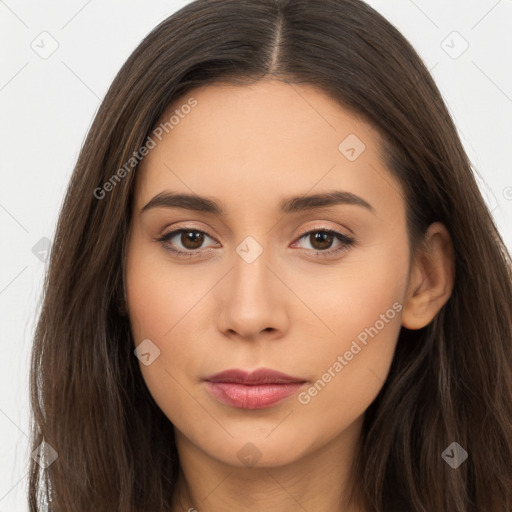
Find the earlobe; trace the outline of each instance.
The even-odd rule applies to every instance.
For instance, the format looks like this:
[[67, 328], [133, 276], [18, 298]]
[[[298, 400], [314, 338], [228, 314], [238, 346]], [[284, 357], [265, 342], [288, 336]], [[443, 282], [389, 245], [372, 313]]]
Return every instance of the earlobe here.
[[402, 325], [409, 329], [421, 329], [430, 323], [450, 297], [453, 289], [455, 274], [455, 261], [452, 241], [447, 229], [442, 223], [437, 222], [430, 225], [426, 233], [424, 247], [415, 259], [411, 269], [409, 283], [402, 313]]

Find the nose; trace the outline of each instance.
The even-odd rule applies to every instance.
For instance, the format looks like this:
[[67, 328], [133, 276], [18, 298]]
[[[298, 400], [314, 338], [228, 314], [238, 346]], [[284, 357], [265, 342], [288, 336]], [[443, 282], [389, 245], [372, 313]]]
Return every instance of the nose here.
[[275, 339], [282, 336], [288, 327], [288, 303], [291, 294], [279, 276], [279, 271], [270, 267], [275, 267], [267, 256], [265, 249], [254, 261], [247, 260], [235, 253], [233, 260], [233, 267], [220, 284], [217, 296], [218, 318], [218, 328], [225, 336], [254, 341], [260, 338]]

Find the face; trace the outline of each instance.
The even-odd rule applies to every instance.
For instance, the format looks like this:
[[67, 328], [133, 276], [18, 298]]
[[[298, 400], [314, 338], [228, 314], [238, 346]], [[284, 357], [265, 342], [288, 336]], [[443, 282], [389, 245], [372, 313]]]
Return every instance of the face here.
[[[162, 118], [165, 123], [177, 109], [171, 129], [159, 130], [154, 145], [138, 168], [125, 278], [128, 307], [135, 345], [140, 346], [141, 371], [152, 396], [174, 426], [177, 436], [215, 459], [239, 467], [251, 459], [270, 466], [291, 463], [336, 441], [359, 422], [387, 378], [401, 324], [401, 308], [406, 295], [410, 263], [404, 202], [400, 186], [384, 166], [376, 131], [313, 86], [266, 81], [249, 86], [216, 85], [200, 88], [174, 103]], [[207, 201], [172, 198], [172, 194], [194, 195]]]

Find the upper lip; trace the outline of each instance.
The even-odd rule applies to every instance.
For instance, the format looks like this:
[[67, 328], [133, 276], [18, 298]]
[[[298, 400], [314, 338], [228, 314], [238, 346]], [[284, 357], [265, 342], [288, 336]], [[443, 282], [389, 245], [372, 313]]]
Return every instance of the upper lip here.
[[251, 372], [239, 369], [229, 369], [205, 378], [206, 381], [220, 383], [235, 383], [248, 385], [302, 383], [307, 381], [304, 379], [293, 377], [278, 371], [266, 368], [260, 368]]

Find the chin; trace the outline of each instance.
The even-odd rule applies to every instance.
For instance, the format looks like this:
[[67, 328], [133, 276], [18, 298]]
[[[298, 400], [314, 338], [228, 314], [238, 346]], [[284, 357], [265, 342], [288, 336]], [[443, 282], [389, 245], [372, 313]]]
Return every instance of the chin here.
[[265, 468], [285, 466], [298, 460], [308, 452], [307, 446], [313, 449], [312, 443], [306, 442], [304, 438], [290, 429], [282, 430], [279, 434], [275, 432], [268, 435], [268, 430], [263, 431], [253, 430], [251, 434], [246, 428], [245, 435], [237, 435], [233, 432], [233, 438], [226, 439], [226, 435], [221, 439], [203, 439], [197, 444], [213, 458], [227, 465], [242, 468]]

